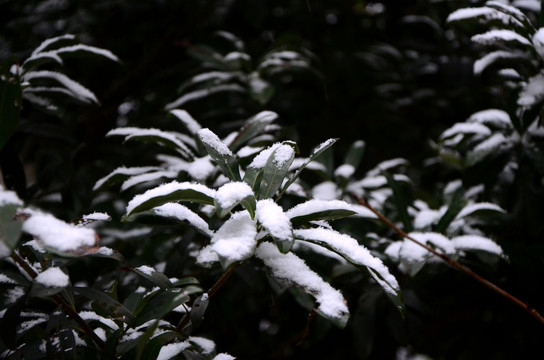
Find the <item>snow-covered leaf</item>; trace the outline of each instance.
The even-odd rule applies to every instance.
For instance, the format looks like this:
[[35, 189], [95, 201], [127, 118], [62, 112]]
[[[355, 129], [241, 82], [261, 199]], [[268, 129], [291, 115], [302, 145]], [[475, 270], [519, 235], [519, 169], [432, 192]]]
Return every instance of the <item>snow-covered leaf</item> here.
[[508, 129], [512, 127], [512, 123], [510, 117], [506, 111], [498, 109], [487, 109], [485, 110], [479, 111], [471, 115], [467, 121], [467, 122], [476, 123], [482, 124], [500, 129]]
[[93, 191], [101, 190], [105, 188], [124, 181], [132, 176], [143, 174], [158, 170], [160, 169], [156, 167], [133, 167], [129, 168], [125, 167], [119, 167], [106, 176], [97, 181], [93, 187]]
[[76, 286], [71, 288], [75, 293], [79, 294], [88, 299], [93, 301], [97, 304], [99, 304], [101, 310], [105, 311], [111, 318], [123, 317], [123, 320], [128, 323], [134, 321], [134, 314], [126, 307], [104, 291], [98, 289], [87, 287], [78, 287]]
[[233, 262], [242, 261], [253, 255], [254, 250], [257, 243], [256, 239], [257, 233], [256, 222], [252, 220], [248, 212], [242, 211], [233, 214], [215, 233], [211, 240], [211, 244], [203, 249], [197, 258], [197, 261], [204, 264], [215, 260], [212, 254], [217, 254], [218, 258], [221, 262], [224, 268], [230, 266]]
[[143, 194], [137, 195], [127, 204], [127, 217], [136, 213], [146, 211], [170, 202], [185, 201], [195, 202], [205, 204], [213, 205], [214, 203], [213, 199], [215, 195], [215, 190], [209, 188], [204, 185], [195, 183], [174, 181], [170, 183], [161, 185], [147, 191]]
[[332, 146], [339, 138], [331, 138], [314, 148], [311, 153], [298, 168], [294, 174], [290, 177], [283, 187], [280, 193], [280, 197], [285, 192], [290, 185], [294, 183], [299, 176], [303, 169], [307, 166], [326, 150]]
[[495, 133], [485, 140], [481, 142], [472, 149], [467, 153], [467, 165], [471, 166], [483, 160], [489, 156], [495, 156], [501, 153], [507, 149], [511, 146], [510, 140], [501, 133]]
[[208, 223], [198, 215], [188, 208], [180, 204], [176, 203], [167, 203], [161, 206], [153, 208], [154, 213], [160, 216], [173, 218], [178, 220], [187, 222], [196, 229], [209, 237], [213, 236], [213, 231], [209, 229]]
[[225, 176], [234, 181], [240, 181], [241, 179], [238, 162], [236, 157], [226, 144], [225, 144], [209, 129], [205, 128], [198, 131], [197, 134], [210, 156], [222, 170]]
[[256, 249], [255, 255], [263, 261], [267, 267], [269, 267], [274, 277], [302, 286], [307, 292], [314, 296], [319, 305], [317, 310], [323, 316], [329, 319], [339, 327], [345, 327], [349, 318], [349, 311], [346, 305], [346, 302], [341, 293], [326, 282], [306, 265], [304, 261], [292, 253], [282, 254], [275, 245], [269, 242], [263, 242]]
[[291, 223], [288, 215], [284, 213], [282, 208], [271, 199], [265, 199], [257, 202], [256, 219], [266, 231], [267, 230], [274, 240], [279, 249], [282, 253], [286, 253], [290, 251], [294, 242], [293, 231]]
[[277, 119], [278, 115], [274, 112], [270, 111], [263, 111], [248, 119], [240, 130], [238, 134], [235, 139], [231, 142], [230, 147], [235, 151], [254, 137], [261, 134], [266, 127]]
[[315, 220], [332, 220], [346, 217], [357, 214], [357, 210], [350, 204], [344, 201], [338, 200], [325, 200], [311, 199], [292, 208], [287, 211], [287, 215], [291, 220], [294, 226], [299, 226]]
[[173, 115], [180, 120], [191, 134], [194, 135], [201, 129], [201, 125], [185, 110], [181, 109], [174, 109], [169, 111], [169, 113]]
[[531, 45], [531, 42], [526, 38], [513, 31], [509, 30], [499, 29], [494, 29], [481, 34], [474, 35], [471, 39], [472, 41], [481, 45], [495, 45], [504, 42], [504, 43], [515, 42], [524, 45]]
[[31, 291], [31, 296], [42, 297], [48, 297], [52, 295], [56, 294], [62, 291], [69, 286], [70, 282], [69, 278], [60, 268], [56, 267], [50, 267], [37, 275], [37, 276], [34, 280]]
[[483, 73], [488, 67], [500, 61], [519, 60], [528, 59], [526, 54], [522, 52], [508, 51], [502, 50], [498, 50], [489, 53], [474, 62], [473, 70], [475, 75], [479, 75]]
[[[28, 82], [32, 85], [34, 80], [53, 80], [58, 83], [64, 86], [65, 89], [69, 91], [70, 96], [83, 102], [88, 103], [94, 102], [94, 103], [98, 104], [99, 102], [95, 95], [88, 89], [82, 85], [75, 81], [71, 79], [67, 76], [61, 73], [47, 70], [43, 70], [39, 71], [34, 71], [28, 72], [23, 75], [23, 80]], [[28, 91], [33, 87], [31, 87], [24, 89], [23, 92]]]
[[196, 90], [185, 94], [174, 101], [170, 103], [165, 106], [165, 110], [170, 110], [181, 107], [183, 105], [191, 101], [197, 100], [215, 94], [223, 92], [246, 92], [245, 88], [237, 84], [220, 84], [212, 87]]
[[400, 289], [397, 281], [380, 259], [373, 256], [368, 249], [361, 245], [354, 239], [347, 235], [343, 234], [331, 229], [321, 228], [316, 228], [312, 229], [298, 229], [294, 230], [295, 238], [314, 243], [324, 247], [338, 254], [354, 265], [359, 267], [363, 267], [368, 270], [370, 274], [383, 289], [395, 306], [402, 312], [403, 308], [402, 300], [400, 296]]
[[484, 202], [480, 202], [478, 203], [474, 203], [468, 204], [462, 208], [458, 214], [455, 219], [457, 220], [463, 218], [467, 216], [480, 215], [490, 213], [494, 214], [501, 213], [505, 214], [505, 210], [496, 204]]
[[457, 249], [465, 251], [482, 251], [494, 254], [498, 256], [503, 256], [504, 254], [502, 248], [497, 244], [493, 241], [487, 238], [481, 236], [475, 235], [463, 235], [461, 236], [455, 237], [451, 240], [453, 244]]
[[130, 269], [137, 274], [151, 282], [162, 289], [167, 289], [173, 287], [173, 285], [167, 276], [151, 267], [146, 265], [143, 265], [138, 267]]
[[449, 15], [446, 21], [450, 23], [460, 22], [469, 20], [470, 21], [476, 21], [483, 24], [487, 24], [491, 22], [497, 22], [503, 25], [512, 25], [518, 28], [524, 28], [523, 24], [517, 19], [509, 14], [505, 13], [493, 8], [485, 6], [487, 7], [463, 8], [459, 9], [450, 14]]
[[145, 142], [149, 142], [161, 145], [171, 149], [175, 150], [186, 159], [191, 160], [195, 157], [192, 152], [176, 133], [163, 131], [158, 129], [151, 128], [147, 129], [131, 127], [121, 127], [109, 131], [106, 136], [125, 136], [125, 141], [134, 140]]
[[25, 209], [23, 214], [28, 217], [24, 222], [22, 228], [23, 231], [35, 237], [37, 241], [41, 244], [48, 250], [58, 254], [67, 256], [82, 255], [97, 247], [98, 242], [98, 238], [94, 230], [70, 224], [56, 218], [52, 215], [38, 211], [29, 209]]
[[294, 158], [295, 152], [291, 146], [282, 144], [275, 149], [269, 157], [263, 170], [263, 176], [259, 194], [259, 199], [263, 199], [272, 197], [280, 187], [285, 177]]
[[518, 102], [517, 100], [518, 105], [524, 108], [528, 108], [544, 100], [544, 75], [539, 73], [538, 75], [531, 77], [523, 88], [519, 95]]
[[223, 217], [229, 213], [236, 205], [241, 204], [250, 214], [252, 218], [255, 216], [256, 200], [253, 192], [250, 186], [244, 182], [229, 182], [219, 188], [216, 192], [214, 200], [218, 216]]
[[486, 126], [478, 123], [472, 122], [474, 123], [470, 123], [460, 122], [462, 123], [457, 123], [443, 132], [440, 137], [442, 140], [450, 138], [459, 134], [468, 135], [466, 134], [474, 135], [487, 136], [491, 135], [491, 130]]

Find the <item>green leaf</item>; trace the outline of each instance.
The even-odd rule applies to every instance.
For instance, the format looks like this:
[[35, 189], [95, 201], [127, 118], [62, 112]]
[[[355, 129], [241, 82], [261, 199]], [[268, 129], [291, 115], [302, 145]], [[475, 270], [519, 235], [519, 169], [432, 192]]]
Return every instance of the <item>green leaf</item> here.
[[73, 287], [72, 290], [77, 293], [91, 300], [102, 309], [108, 313], [110, 318], [117, 318], [122, 317], [124, 322], [129, 323], [134, 320], [134, 314], [123, 305], [113, 298], [102, 291], [94, 288], [84, 287]]
[[259, 194], [259, 199], [264, 199], [272, 197], [281, 185], [294, 159], [295, 152], [291, 146], [287, 145], [281, 145], [275, 149], [268, 159], [263, 170], [263, 177], [261, 186], [261, 190]]
[[263, 176], [263, 170], [262, 168], [258, 168], [248, 167], [244, 175], [243, 181], [247, 183], [252, 189], [254, 193], [255, 194], [259, 194]]
[[135, 196], [128, 204], [126, 218], [136, 213], [143, 212], [170, 202], [186, 201], [199, 203], [203, 204], [214, 205], [214, 201], [215, 191], [201, 184], [186, 182], [180, 183], [175, 181], [170, 183], [161, 185], [155, 188], [149, 190], [143, 194]]
[[173, 132], [168, 132], [152, 128], [148, 129], [129, 127], [121, 127], [109, 131], [105, 136], [125, 136], [125, 141], [134, 140], [158, 144], [171, 149], [175, 150], [187, 160], [194, 160], [194, 155], [191, 150], [186, 146], [178, 136], [178, 134]]
[[136, 318], [134, 326], [138, 326], [150, 320], [163, 318], [168, 313], [182, 304], [187, 303], [190, 299], [189, 294], [184, 289], [176, 288], [173, 288], [162, 291], [158, 291], [144, 306]]
[[279, 197], [283, 195], [287, 189], [300, 175], [302, 171], [309, 163], [313, 161], [326, 150], [332, 146], [339, 139], [335, 138], [331, 138], [314, 148], [311, 154], [304, 162], [300, 168], [296, 170], [296, 171], [288, 180], [281, 191]]
[[198, 326], [202, 321], [207, 308], [209, 303], [209, 297], [207, 293], [203, 293], [203, 294], [195, 299], [192, 305], [190, 315], [191, 321], [194, 326]]
[[273, 122], [277, 119], [278, 115], [274, 112], [270, 111], [263, 111], [248, 119], [240, 130], [238, 134], [232, 142], [231, 141], [230, 148], [235, 151], [254, 137], [262, 134], [266, 126]]
[[345, 157], [344, 162], [346, 164], [348, 164], [352, 166], [356, 169], [360, 164], [360, 163], [365, 151], [365, 142], [362, 140], [357, 140], [351, 145]]
[[52, 286], [44, 286], [43, 284], [36, 282], [34, 282], [31, 287], [30, 296], [34, 297], [47, 298], [51, 296], [59, 293], [66, 289], [66, 286], [62, 287]]
[[[0, 205], [0, 241], [10, 252], [16, 247], [20, 237], [22, 230], [22, 221], [15, 221], [14, 218], [16, 211], [22, 204], [22, 202], [19, 204], [9, 204]], [[0, 256], [9, 254], [2, 254], [0, 251]], [[0, 190], [0, 194], [5, 193]]]
[[0, 66], [0, 150], [2, 150], [18, 127], [20, 119], [20, 112], [22, 108], [22, 90], [20, 84], [20, 80], [18, 76], [10, 73], [9, 69], [11, 65], [11, 61], [5, 61]]
[[173, 331], [167, 331], [155, 336], [151, 340], [147, 342], [143, 350], [142, 355], [142, 359], [157, 359], [159, 353], [162, 347], [170, 342], [175, 339], [182, 339], [181, 334]]
[[383, 175], [386, 177], [388, 184], [391, 188], [393, 192], [393, 200], [395, 204], [400, 218], [404, 226], [406, 232], [410, 232], [413, 230], [412, 225], [407, 209], [407, 202], [403, 191], [399, 184], [389, 172], [383, 170]]
[[167, 289], [173, 287], [173, 285], [170, 281], [167, 276], [163, 274], [148, 266], [142, 266], [131, 269], [132, 271], [151, 282], [162, 289]]
[[135, 359], [138, 360], [142, 358], [142, 355], [147, 344], [149, 339], [152, 337], [160, 322], [160, 319], [158, 319], [152, 323], [146, 330], [144, 334], [139, 337], [136, 349], [136, 354]]
[[294, 227], [299, 226], [315, 220], [333, 220], [351, 216], [357, 213], [350, 204], [340, 200], [319, 200], [313, 199], [297, 205], [286, 212], [289, 217]]
[[123, 182], [129, 178], [133, 176], [142, 174], [157, 170], [160, 168], [148, 166], [150, 167], [133, 167], [129, 168], [125, 167], [120, 167], [116, 169], [106, 176], [97, 181], [93, 187], [93, 191], [102, 190], [113, 185]]
[[239, 171], [239, 165], [235, 156], [232, 152], [213, 132], [208, 129], [202, 129], [197, 132], [198, 136], [203, 145], [210, 156], [222, 170], [225, 176], [234, 181], [240, 181], [241, 177]]
[[458, 188], [453, 194], [449, 205], [447, 210], [443, 216], [442, 216], [433, 231], [440, 233], [445, 233], [445, 232], [449, 226], [455, 219], [460, 212], [466, 205], [466, 201], [464, 198], [464, 192], [462, 188]]

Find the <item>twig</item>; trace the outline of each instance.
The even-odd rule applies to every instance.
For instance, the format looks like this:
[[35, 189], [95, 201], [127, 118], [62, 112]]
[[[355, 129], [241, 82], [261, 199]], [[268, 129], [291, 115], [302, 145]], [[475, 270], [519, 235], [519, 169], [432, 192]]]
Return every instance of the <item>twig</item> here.
[[[56, 294], [49, 297], [57, 306], [62, 307], [62, 310], [80, 326], [82, 332], [89, 336], [102, 351], [105, 347], [105, 343], [83, 319], [79, 315], [60, 295]], [[34, 269], [19, 255], [13, 250], [11, 257], [32, 279], [35, 279], [38, 275]]]
[[389, 219], [371, 206], [366, 199], [362, 199], [354, 195], [353, 195], [359, 204], [364, 206], [374, 213], [377, 217], [385, 223], [399, 235], [415, 243], [441, 259], [453, 267], [471, 277], [485, 286], [506, 298], [526, 311], [533, 317], [541, 323], [544, 324], [544, 318], [540, 313], [527, 303], [525, 303], [503, 289], [454, 260], [417, 240], [409, 235], [397, 226]]
[[[232, 274], [234, 270], [240, 263], [235, 263], [230, 266], [212, 286], [207, 292], [209, 298], [211, 298], [224, 284]], [[186, 327], [190, 320], [190, 313], [186, 313], [176, 328], [176, 331], [180, 332]]]

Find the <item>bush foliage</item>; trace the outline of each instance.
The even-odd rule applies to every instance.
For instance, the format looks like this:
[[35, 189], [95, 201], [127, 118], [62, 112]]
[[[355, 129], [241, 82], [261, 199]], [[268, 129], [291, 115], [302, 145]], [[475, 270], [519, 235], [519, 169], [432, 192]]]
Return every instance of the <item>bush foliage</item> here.
[[544, 154], [541, 112], [544, 104], [544, 40], [539, 1], [424, 2], [400, 5], [387, 1], [344, 5], [298, 1], [260, 6], [248, 1], [191, 2], [159, 1], [136, 5], [128, 1], [83, 3], [36, 1], [0, 4], [0, 14], [12, 13], [0, 38], [0, 163], [3, 181], [0, 191], [0, 353], [3, 358], [227, 359], [350, 358], [442, 359], [513, 358], [543, 355], [539, 341], [544, 333], [539, 282], [544, 271], [542, 237]]

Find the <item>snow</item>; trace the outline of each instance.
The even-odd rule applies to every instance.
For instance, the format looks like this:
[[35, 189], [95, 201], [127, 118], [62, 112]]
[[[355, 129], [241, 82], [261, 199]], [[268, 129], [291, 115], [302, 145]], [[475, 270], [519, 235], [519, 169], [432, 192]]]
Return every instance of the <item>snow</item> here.
[[279, 168], [283, 167], [286, 163], [293, 159], [294, 155], [294, 150], [291, 146], [282, 144], [283, 145], [278, 146], [274, 152], [273, 162], [276, 167]]
[[334, 182], [330, 181], [326, 181], [317, 185], [312, 188], [312, 198], [319, 200], [332, 200], [337, 199], [340, 195], [341, 191]]
[[247, 61], [251, 61], [251, 57], [248, 54], [236, 51], [232, 52], [229, 52], [226, 56], [225, 54], [224, 60], [228, 62], [231, 61], [243, 60]]
[[524, 27], [519, 21], [514, 18], [495, 9], [488, 7], [478, 7], [476, 8], [465, 8], [459, 9], [450, 14], [447, 19], [446, 22], [460, 21], [473, 18], [481, 18], [484, 23], [490, 20], [497, 20], [501, 21], [504, 25], [515, 24], [521, 27]]
[[60, 268], [56, 267], [51, 267], [38, 274], [36, 278], [35, 277], [35, 282], [47, 287], [54, 287], [61, 288], [69, 286], [69, 278]]
[[401, 158], [395, 158], [393, 159], [387, 160], [380, 163], [371, 170], [367, 172], [366, 176], [373, 176], [380, 175], [383, 171], [400, 166], [407, 166], [409, 162], [405, 159]]
[[[445, 254], [450, 255], [455, 253], [455, 247], [450, 239], [439, 233], [429, 232], [412, 232], [408, 234], [408, 235], [426, 246], [430, 243], [432, 247], [438, 247], [439, 251]], [[425, 253], [428, 251], [424, 249]]]
[[506, 211], [496, 204], [484, 202], [479, 202], [481, 203], [475, 203], [466, 205], [459, 213], [456, 217], [456, 220], [460, 219], [473, 213], [480, 210], [488, 210], [495, 211], [501, 213], [506, 213], [504, 212]]
[[179, 109], [174, 109], [169, 111], [169, 113], [170, 113], [179, 119], [189, 131], [191, 134], [195, 134], [201, 129], [201, 125], [185, 110]]
[[186, 341], [184, 341], [184, 342], [168, 344], [162, 347], [157, 357], [157, 360], [167, 360], [173, 358], [184, 350], [190, 347], [190, 344]]
[[541, 4], [539, 0], [516, 0], [511, 4], [514, 6], [521, 9], [524, 9], [535, 12], [537, 13], [541, 11]]
[[124, 191], [136, 185], [143, 183], [149, 182], [163, 178], [168, 178], [170, 179], [175, 178], [179, 175], [177, 171], [162, 170], [164, 171], [158, 171], [150, 172], [133, 176], [132, 176], [122, 183], [121, 187], [121, 191]]
[[487, 136], [491, 135], [491, 130], [483, 124], [475, 123], [457, 123], [443, 132], [440, 137], [441, 139], [445, 139], [453, 136], [460, 133], [463, 134], [474, 134], [478, 135]]
[[340, 166], [334, 171], [334, 176], [336, 177], [340, 177], [348, 179], [349, 178], [355, 173], [355, 167], [349, 164], [344, 164]]
[[487, 54], [481, 58], [474, 62], [473, 71], [475, 75], [481, 74], [487, 67], [499, 60], [504, 59], [521, 59], [527, 57], [522, 53], [506, 51], [498, 50], [499, 51], [494, 51]]
[[361, 245], [353, 238], [349, 236], [330, 229], [320, 228], [312, 229], [294, 229], [295, 237], [325, 245], [327, 247], [338, 253], [352, 263], [365, 266], [377, 272], [386, 283], [385, 287], [383, 282], [380, 283], [386, 291], [395, 294], [399, 291], [399, 286], [395, 277], [391, 275], [389, 271], [382, 261], [372, 255], [368, 249]]
[[220, 187], [216, 192], [214, 200], [222, 209], [230, 209], [240, 202], [242, 200], [247, 197], [254, 195], [254, 194], [251, 188], [247, 183], [243, 182], [230, 182]]
[[503, 128], [507, 128], [511, 127], [511, 121], [510, 117], [507, 112], [499, 109], [488, 109], [481, 111], [477, 112], [471, 115], [467, 121], [470, 122], [485, 124], [492, 124], [498, 127]]
[[264, 168], [266, 164], [268, 159], [277, 148], [283, 144], [280, 143], [275, 143], [269, 147], [259, 153], [252, 161], [248, 167], [254, 169], [260, 169]]
[[295, 158], [289, 168], [289, 172], [300, 168], [303, 166], [308, 169], [313, 170], [315, 170], [323, 172], [327, 172], [327, 170], [326, 166], [321, 163], [317, 161], [312, 161], [308, 162], [309, 159], [301, 158]]
[[116, 252], [110, 248], [102, 246], [97, 250], [92, 253], [94, 255], [110, 256], [114, 254]]
[[517, 103], [523, 107], [530, 107], [536, 103], [541, 102], [544, 98], [544, 75], [538, 73], [538, 75], [531, 77], [526, 85], [520, 93]]
[[284, 213], [282, 208], [271, 199], [265, 199], [257, 202], [257, 206], [255, 216], [256, 220], [268, 231], [273, 238], [283, 241], [289, 241], [293, 240], [293, 233], [290, 219], [286, 213]]
[[5, 190], [0, 183], [0, 206], [2, 206], [8, 204], [23, 205], [23, 201], [22, 200], [18, 198], [17, 194], [13, 191]]
[[22, 230], [27, 233], [32, 235], [47, 248], [63, 252], [76, 252], [82, 248], [95, 246], [97, 242], [97, 237], [94, 230], [66, 223], [49, 214], [34, 210], [26, 209], [24, 212], [31, 216], [23, 223]]
[[18, 284], [15, 281], [4, 274], [0, 274], [0, 283], [5, 284]]
[[45, 40], [37, 47], [33, 50], [32, 55], [34, 55], [41, 52], [47, 48], [50, 45], [58, 41], [67, 40], [74, 40], [77, 38], [72, 34], [65, 34], [60, 36], [51, 38]]
[[287, 216], [291, 219], [296, 217], [308, 215], [314, 213], [321, 212], [329, 210], [345, 210], [357, 212], [353, 205], [341, 200], [328, 200], [312, 199], [302, 203], [301, 203], [293, 207], [286, 212]]
[[111, 218], [107, 213], [97, 212], [92, 212], [94, 213], [84, 215], [83, 214], [82, 219], [84, 222], [95, 221], [107, 221], [111, 220]]
[[495, 150], [502, 144], [508, 141], [508, 140], [505, 136], [500, 133], [496, 133], [492, 135], [492, 136], [478, 144], [475, 148], [474, 146], [473, 152], [476, 154], [481, 152], [486, 154], [487, 156], [487, 153]]
[[503, 251], [501, 247], [497, 244], [491, 240], [481, 236], [475, 235], [465, 235], [461, 236], [455, 237], [451, 240], [455, 247], [461, 250], [479, 250], [484, 251], [495, 254], [501, 256], [503, 255]]
[[85, 102], [89, 102], [91, 101], [98, 104], [99, 102], [95, 95], [91, 91], [72, 79], [61, 73], [45, 70], [35, 71], [28, 72], [23, 75], [23, 81], [29, 81], [33, 79], [42, 79], [46, 78], [54, 80], [61, 84], [72, 93], [72, 95], [81, 100]]
[[[189, 149], [178, 137], [176, 133], [163, 131], [158, 129], [150, 128], [120, 127], [122, 128], [116, 128], [109, 131], [105, 136], [125, 136], [125, 141], [131, 140], [131, 139], [139, 137], [157, 137], [167, 141], [168, 142], [174, 144], [177, 148], [177, 150], [183, 154], [188, 154], [192, 155], [192, 153]], [[156, 143], [163, 145], [159, 142]]]
[[423, 211], [418, 212], [414, 219], [414, 227], [417, 229], [422, 229], [427, 227], [438, 221], [444, 214], [447, 209], [444, 207], [439, 210], [427, 209], [421, 210]]
[[117, 175], [124, 175], [128, 176], [142, 174], [148, 172], [159, 169], [156, 167], [133, 167], [129, 168], [122, 166], [124, 167], [119, 167], [106, 176], [97, 181], [93, 188], [93, 191], [97, 190], [113, 177]]
[[212, 359], [215, 360], [235, 360], [236, 358], [228, 354], [224, 353], [221, 353], [217, 355]]
[[110, 51], [105, 49], [99, 48], [92, 46], [81, 44], [76, 44], [78, 45], [67, 46], [54, 50], [43, 52], [41, 53], [44, 54], [49, 53], [54, 54], [71, 53], [69, 52], [83, 51], [88, 52], [105, 57], [111, 60], [116, 62], [120, 62], [120, 59]]
[[234, 157], [234, 155], [230, 149], [228, 148], [226, 144], [221, 141], [217, 135], [207, 128], [198, 130], [197, 134], [201, 141], [212, 148], [221, 155]]
[[211, 240], [211, 244], [203, 249], [197, 258], [198, 263], [206, 263], [215, 258], [211, 252], [215, 252], [224, 261], [227, 266], [236, 261], [241, 261], [251, 256], [256, 245], [257, 230], [255, 221], [251, 219], [247, 211], [242, 211], [233, 214], [215, 233]]
[[181, 221], [187, 221], [193, 226], [203, 233], [211, 237], [213, 235], [213, 231], [209, 229], [208, 223], [195, 213], [188, 208], [180, 204], [176, 203], [167, 203], [161, 206], [160, 206], [153, 209], [154, 213], [160, 216], [174, 218]]
[[215, 168], [211, 162], [209, 155], [201, 158], [197, 158], [188, 165], [187, 171], [191, 177], [195, 180], [200, 181], [205, 181], [213, 172]]
[[344, 299], [341, 293], [332, 287], [308, 267], [303, 260], [291, 253], [284, 254], [280, 253], [276, 246], [269, 242], [262, 242], [256, 250], [255, 255], [263, 261], [271, 270], [275, 277], [303, 286], [306, 290], [314, 296], [319, 304], [318, 310], [325, 315], [331, 318], [342, 319], [347, 317], [349, 313]]
[[179, 107], [188, 102], [195, 100], [220, 92], [228, 91], [235, 92], [245, 92], [245, 89], [239, 85], [235, 84], [222, 84], [210, 88], [206, 88], [194, 91], [187, 93], [176, 100], [170, 103], [165, 106], [165, 110], [171, 110]]
[[148, 276], [150, 276], [154, 273], [156, 272], [154, 268], [151, 267], [146, 265], [141, 265], [143, 266], [136, 267], [135, 270], [137, 270]]
[[249, 157], [254, 155], [262, 151], [264, 149], [261, 147], [245, 146], [241, 148], [240, 148], [237, 152], [238, 157], [243, 158]]
[[155, 197], [165, 196], [177, 191], [188, 190], [192, 190], [203, 194], [209, 197], [213, 198], [215, 195], [215, 190], [211, 189], [204, 185], [195, 183], [186, 182], [182, 182], [172, 181], [174, 182], [167, 183], [146, 191], [145, 193], [137, 195], [128, 203], [126, 211], [128, 215], [138, 206], [146, 202]]
[[79, 315], [83, 320], [95, 320], [100, 322], [105, 325], [114, 330], [118, 330], [120, 328], [119, 327], [113, 320], [105, 318], [99, 315], [92, 311], [81, 311], [80, 310]]
[[478, 44], [485, 45], [494, 45], [501, 41], [515, 41], [524, 45], [531, 45], [530, 41], [524, 37], [513, 31], [509, 30], [498, 29], [494, 29], [484, 33], [475, 35], [470, 39]]
[[208, 355], [215, 351], [215, 343], [211, 340], [202, 337], [192, 336], [188, 336], [188, 341], [196, 345], [202, 350], [202, 354], [207, 355]]

